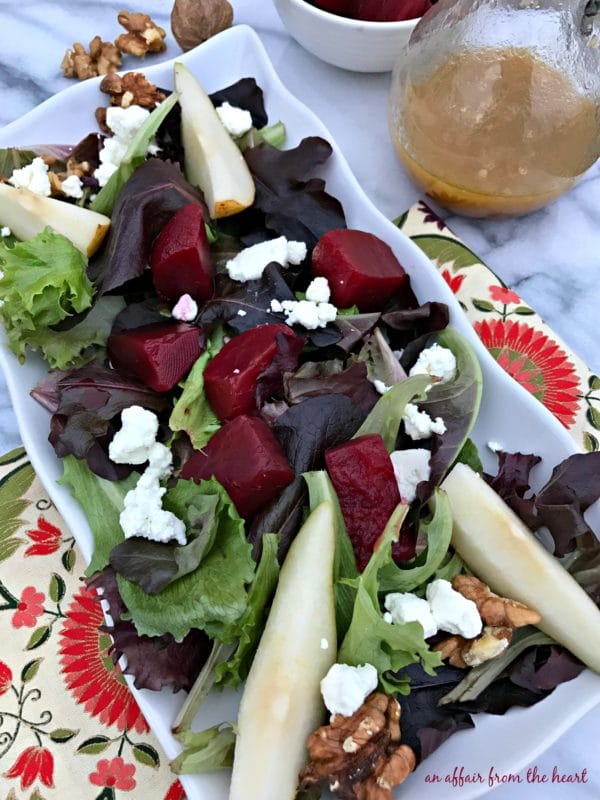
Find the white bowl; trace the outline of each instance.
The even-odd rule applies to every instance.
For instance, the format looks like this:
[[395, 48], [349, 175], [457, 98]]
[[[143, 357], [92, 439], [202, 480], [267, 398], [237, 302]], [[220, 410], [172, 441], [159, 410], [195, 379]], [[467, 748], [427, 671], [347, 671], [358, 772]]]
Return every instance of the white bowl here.
[[405, 48], [419, 18], [395, 22], [373, 22], [350, 19], [320, 9], [305, 0], [274, 0], [274, 4], [283, 23], [292, 37], [304, 48], [324, 61], [347, 70], [362, 72], [386, 72], [392, 70], [401, 53]]

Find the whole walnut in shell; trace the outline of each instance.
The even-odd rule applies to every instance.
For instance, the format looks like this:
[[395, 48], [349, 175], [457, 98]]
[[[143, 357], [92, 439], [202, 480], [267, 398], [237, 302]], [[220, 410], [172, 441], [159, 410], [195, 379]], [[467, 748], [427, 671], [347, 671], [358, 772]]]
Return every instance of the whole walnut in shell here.
[[171, 16], [171, 28], [175, 39], [183, 51], [188, 51], [218, 33], [231, 26], [233, 19], [233, 8], [227, 0], [175, 0]]

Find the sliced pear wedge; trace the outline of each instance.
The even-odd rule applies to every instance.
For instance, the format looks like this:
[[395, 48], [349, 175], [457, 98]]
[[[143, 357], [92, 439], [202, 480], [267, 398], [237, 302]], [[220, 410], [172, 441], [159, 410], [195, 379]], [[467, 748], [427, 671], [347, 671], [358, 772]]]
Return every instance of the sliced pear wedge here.
[[292, 800], [296, 795], [299, 773], [307, 758], [306, 741], [310, 733], [322, 723], [324, 711], [320, 693], [320, 682], [335, 661], [337, 651], [333, 586], [333, 568], [335, 548], [335, 520], [331, 503], [325, 500], [311, 513], [292, 544], [281, 571], [279, 582], [265, 629], [250, 671], [241, 703], [230, 795], [230, 800]]
[[600, 673], [600, 611], [585, 592], [562, 566], [538, 541], [515, 514], [482, 478], [464, 464], [457, 464], [440, 486], [446, 492], [450, 503], [453, 519], [452, 543], [458, 553], [475, 575], [488, 584], [498, 594], [523, 602], [537, 611], [543, 618], [537, 627], [568, 649], [593, 670]]
[[69, 203], [48, 197], [38, 195], [24, 188], [16, 188], [4, 183], [0, 183], [0, 220], [2, 224], [8, 226], [17, 238], [24, 240], [34, 237], [48, 226], [71, 241], [75, 247], [88, 256], [92, 256], [102, 242], [110, 226], [110, 218], [97, 212]]
[[252, 176], [240, 151], [221, 122], [209, 97], [192, 73], [182, 63], [175, 63], [175, 84], [181, 108], [181, 122], [182, 140], [185, 153], [185, 173], [188, 180], [202, 190], [211, 218], [226, 217], [240, 212], [252, 205], [255, 195], [255, 186]]

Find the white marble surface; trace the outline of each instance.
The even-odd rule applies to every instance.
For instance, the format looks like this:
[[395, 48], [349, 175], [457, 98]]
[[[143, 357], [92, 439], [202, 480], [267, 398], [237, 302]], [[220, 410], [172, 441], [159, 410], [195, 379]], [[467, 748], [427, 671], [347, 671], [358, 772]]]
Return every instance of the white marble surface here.
[[[590, 366], [600, 372], [600, 354], [594, 347], [600, 292], [600, 168], [593, 168], [575, 190], [550, 207], [525, 218], [505, 221], [477, 221], [450, 217], [450, 226], [510, 285], [516, 287], [522, 295]], [[301, 49], [285, 32], [269, 0], [233, 0], [236, 22], [251, 24], [257, 29], [285, 85], [321, 117], [340, 145], [363, 187], [383, 213], [393, 217], [409, 207], [418, 195], [395, 158], [387, 133], [386, 102], [389, 76], [354, 74], [326, 65]], [[61, 76], [59, 65], [64, 51], [74, 41], [88, 41], [96, 34], [112, 40], [120, 31], [115, 17], [122, 4], [104, 0], [62, 0], [53, 3], [46, 0], [0, 0], [0, 126], [7, 123], [72, 83]], [[552, 748], [535, 762], [540, 772], [551, 774], [554, 766], [563, 773], [588, 771], [588, 783], [579, 786], [522, 784], [498, 788], [493, 795], [498, 800], [524, 800], [528, 798], [593, 800], [600, 796], [600, 773], [597, 742], [600, 712], [591, 712]], [[0, 453], [19, 444], [19, 438], [4, 384], [0, 377]], [[135, 1], [127, 9], [146, 12], [167, 29], [170, 4], [153, 0]], [[167, 57], [175, 56], [179, 49], [169, 33]], [[137, 62], [130, 59], [124, 66], [134, 70]]]

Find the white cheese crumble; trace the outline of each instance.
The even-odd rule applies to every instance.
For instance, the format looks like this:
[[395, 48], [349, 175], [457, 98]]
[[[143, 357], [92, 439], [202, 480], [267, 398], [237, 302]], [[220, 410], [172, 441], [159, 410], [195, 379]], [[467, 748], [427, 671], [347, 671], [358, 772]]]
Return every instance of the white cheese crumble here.
[[462, 636], [468, 639], [474, 638], [481, 633], [483, 624], [475, 603], [465, 597], [454, 589], [449, 581], [441, 579], [436, 579], [427, 586], [426, 595], [434, 619], [440, 629], [449, 633]]
[[0, 230], [0, 237], [5, 238], [10, 236], [11, 234], [11, 229], [7, 226], [3, 226]]
[[31, 163], [19, 169], [15, 169], [7, 181], [17, 188], [25, 188], [34, 193], [43, 196], [51, 196], [51, 187], [48, 175], [48, 166], [41, 157], [35, 157]]
[[387, 386], [384, 382], [376, 378], [373, 382], [374, 387], [379, 394], [383, 395], [389, 391], [391, 387]]
[[317, 303], [328, 303], [330, 299], [331, 293], [327, 278], [323, 277], [315, 277], [306, 289], [305, 299]]
[[[337, 308], [328, 302], [318, 303], [307, 300], [293, 301], [289, 300], [285, 300], [279, 304], [278, 301], [271, 301], [271, 310], [276, 311], [280, 305], [286, 316], [286, 323], [291, 326], [298, 323], [310, 331], [321, 327], [325, 327], [329, 322], [335, 321], [337, 314]], [[273, 303], [278, 304], [274, 307]]]
[[344, 716], [351, 716], [363, 703], [367, 696], [371, 694], [377, 687], [378, 681], [378, 674], [376, 668], [370, 664], [358, 666], [349, 666], [345, 664], [334, 664], [320, 683], [321, 691], [325, 705], [333, 717], [337, 714]]
[[267, 265], [272, 262], [276, 262], [284, 267], [290, 264], [296, 265], [301, 263], [306, 256], [307, 250], [306, 245], [302, 242], [288, 241], [286, 237], [282, 236], [276, 239], [266, 241], [247, 247], [226, 263], [226, 269], [231, 279], [240, 282], [259, 279]]
[[136, 486], [125, 495], [123, 510], [120, 515], [120, 524], [126, 538], [137, 536], [160, 542], [167, 542], [175, 539], [181, 546], [186, 544], [185, 524], [171, 512], [162, 509], [162, 499], [167, 489], [161, 487], [159, 481], [170, 474], [172, 465], [172, 453], [166, 446], [155, 441], [158, 430], [158, 419], [155, 414], [139, 406], [131, 406], [121, 412], [122, 427], [115, 435], [109, 446], [109, 457], [116, 463], [140, 464], [149, 461], [148, 466], [138, 480]]
[[159, 425], [157, 416], [152, 412], [140, 406], [133, 405], [121, 411], [121, 420], [122, 426], [115, 435], [109, 445], [109, 458], [116, 463], [138, 465], [148, 461], [152, 447], [155, 443]]
[[408, 403], [405, 408], [405, 412], [402, 418], [407, 435], [414, 441], [430, 438], [434, 433], [442, 435], [446, 432], [446, 426], [442, 418], [437, 416], [434, 421], [426, 411], [420, 411], [416, 405], [412, 403]]
[[385, 607], [389, 613], [392, 624], [401, 625], [410, 622], [416, 622], [420, 623], [424, 631], [424, 638], [426, 639], [436, 634], [438, 630], [438, 626], [434, 618], [428, 601], [419, 597], [413, 593], [390, 593], [385, 598]]
[[423, 449], [408, 449], [410, 450], [396, 451], [392, 452], [390, 456], [393, 465], [395, 477], [402, 500], [408, 503], [412, 502], [416, 497], [416, 489], [419, 483], [429, 479], [431, 473], [430, 468], [430, 451]]
[[495, 441], [491, 441], [487, 443], [487, 446], [491, 452], [496, 453], [502, 450], [503, 450], [503, 446], [499, 443]]
[[453, 380], [456, 374], [457, 365], [456, 358], [452, 351], [435, 343], [430, 347], [424, 350], [420, 353], [416, 363], [411, 369], [409, 373], [410, 376], [421, 374], [429, 375], [440, 383], [445, 383]]
[[322, 638], [320, 644], [320, 649], [323, 650], [328, 650], [329, 648], [329, 643], [327, 639], [326, 638]]
[[159, 146], [155, 140], [154, 140], [149, 143], [147, 150], [147, 154], [151, 156], [157, 156], [159, 152], [163, 149]]
[[237, 313], [237, 315], [241, 317], [245, 317], [247, 314], [247, 312], [245, 310], [241, 309], [239, 309]]
[[115, 135], [106, 139], [99, 153], [100, 165], [93, 173], [100, 186], [105, 186], [112, 174], [117, 170], [137, 132], [150, 114], [149, 110], [137, 105], [132, 105], [125, 108], [111, 106], [107, 108], [106, 123]]
[[198, 313], [198, 305], [194, 299], [188, 294], [183, 294], [179, 299], [173, 308], [171, 313], [174, 318], [180, 321], [188, 322], [194, 320]]
[[216, 112], [221, 122], [231, 136], [238, 137], [244, 134], [253, 127], [251, 112], [232, 105], [226, 101], [223, 104], [216, 108]]
[[71, 175], [61, 182], [61, 189], [66, 196], [76, 199], [81, 199], [83, 196], [83, 184], [80, 178], [76, 175]]

